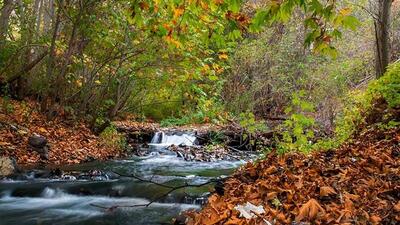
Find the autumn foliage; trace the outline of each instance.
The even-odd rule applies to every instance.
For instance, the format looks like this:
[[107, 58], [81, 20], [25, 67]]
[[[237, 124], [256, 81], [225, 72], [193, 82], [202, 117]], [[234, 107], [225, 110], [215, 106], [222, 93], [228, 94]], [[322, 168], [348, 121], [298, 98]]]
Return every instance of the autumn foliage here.
[[[249, 163], [242, 168], [230, 179], [226, 181], [224, 195], [220, 196], [215, 194], [209, 198], [209, 202], [202, 211], [195, 213], [189, 213], [188, 224], [204, 225], [219, 224], [325, 224], [400, 224], [400, 132], [398, 128], [390, 131], [368, 130], [359, 136], [356, 141], [344, 145], [336, 151], [330, 151], [316, 152], [308, 156], [296, 153], [283, 155], [271, 154], [264, 160], [253, 164]], [[240, 217], [240, 213], [233, 208], [246, 202], [263, 206], [266, 213], [249, 220]]]
[[53, 120], [47, 120], [46, 116], [38, 111], [38, 105], [32, 101], [23, 103], [16, 101], [10, 101], [0, 98], [0, 103], [2, 106], [0, 113], [0, 154], [3, 155], [14, 157], [18, 164], [26, 164], [37, 163], [41, 161], [40, 155], [29, 147], [27, 139], [35, 133], [44, 137], [48, 140], [50, 146], [48, 163], [55, 164], [70, 164], [82, 162], [86, 160], [101, 159], [107, 159], [120, 156], [122, 152], [116, 149], [106, 147], [102, 143], [84, 123], [68, 121], [61, 117]]

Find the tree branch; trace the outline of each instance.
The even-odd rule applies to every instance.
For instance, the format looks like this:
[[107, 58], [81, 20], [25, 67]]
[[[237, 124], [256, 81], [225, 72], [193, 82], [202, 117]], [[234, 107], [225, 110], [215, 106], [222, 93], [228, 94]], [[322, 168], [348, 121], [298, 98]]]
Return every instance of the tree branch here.
[[122, 177], [126, 177], [133, 178], [145, 183], [148, 183], [170, 189], [168, 191], [160, 195], [153, 199], [148, 203], [144, 204], [128, 205], [115, 205], [110, 207], [98, 205], [96, 204], [89, 204], [92, 206], [99, 208], [104, 209], [108, 211], [112, 211], [119, 208], [126, 208], [143, 207], [147, 207], [167, 196], [173, 192], [183, 188], [194, 187], [196, 188], [205, 186], [212, 183], [217, 183], [223, 181], [224, 181], [230, 177], [230, 176], [222, 178], [218, 178], [210, 179], [209, 181], [199, 184], [192, 184], [186, 183], [182, 185], [176, 186], [172, 186], [152, 181], [152, 179], [148, 180], [133, 174], [130, 175], [122, 174], [114, 171], [112, 172]]

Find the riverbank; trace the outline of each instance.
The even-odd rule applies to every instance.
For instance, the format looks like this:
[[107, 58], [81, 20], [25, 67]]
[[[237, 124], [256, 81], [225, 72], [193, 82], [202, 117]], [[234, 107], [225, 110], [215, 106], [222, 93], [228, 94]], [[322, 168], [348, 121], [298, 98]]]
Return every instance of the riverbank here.
[[[38, 105], [32, 101], [26, 101], [22, 102], [0, 98], [0, 105], [2, 106], [0, 112], [0, 155], [14, 158], [17, 164], [35, 164], [39, 163], [54, 164], [75, 164], [87, 161], [98, 160], [105, 160], [124, 156], [124, 152], [106, 146], [101, 142], [100, 138], [91, 131], [85, 123], [81, 122], [77, 122], [56, 118], [52, 120], [48, 120], [45, 115], [38, 111]], [[35, 136], [43, 137], [47, 142], [48, 148], [48, 153], [47, 157], [41, 157], [41, 152], [29, 145], [29, 139]]]
[[129, 155], [144, 156], [151, 153], [147, 145], [158, 131], [166, 134], [181, 135], [189, 132], [196, 140], [195, 146], [179, 145], [171, 146], [170, 150], [186, 161], [199, 161], [238, 160], [247, 159], [257, 151], [263, 143], [268, 143], [269, 134], [254, 134], [258, 136], [247, 135], [243, 138], [245, 132], [239, 125], [232, 123], [225, 125], [201, 124], [176, 127], [160, 127], [159, 123], [141, 122], [126, 120], [112, 122], [116, 130], [125, 140], [127, 144], [123, 150], [107, 145], [104, 140], [93, 132], [86, 123], [69, 119], [61, 115], [50, 120], [44, 114], [40, 112], [38, 103], [29, 100], [25, 101], [17, 101], [0, 98], [0, 156], [14, 159], [17, 164], [50, 164], [54, 165], [75, 164], [97, 160], [105, 160], [125, 157]]
[[[361, 134], [353, 141], [344, 145], [335, 151], [316, 152], [308, 156], [301, 154], [294, 154], [278, 155], [274, 153], [268, 155], [267, 158], [255, 164], [248, 164], [236, 172], [233, 177], [225, 182], [224, 195], [215, 194], [210, 197], [207, 205], [199, 212], [189, 214], [188, 225], [213, 224], [340, 224], [398, 224], [400, 220], [400, 132], [398, 128], [387, 131], [382, 131], [375, 129], [368, 130]], [[249, 211], [248, 219], [244, 218], [237, 207], [249, 203], [258, 206], [256, 214]]]

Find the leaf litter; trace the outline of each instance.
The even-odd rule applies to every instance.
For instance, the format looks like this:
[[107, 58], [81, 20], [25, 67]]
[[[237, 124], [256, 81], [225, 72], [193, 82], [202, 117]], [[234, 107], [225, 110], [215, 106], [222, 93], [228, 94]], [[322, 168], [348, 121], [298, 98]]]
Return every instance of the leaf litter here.
[[[325, 225], [336, 224], [381, 224], [396, 225], [400, 223], [400, 128], [387, 131], [379, 131], [375, 129], [370, 129], [362, 133], [353, 141], [345, 144], [337, 150], [316, 152], [309, 155], [294, 153], [282, 155], [272, 153], [259, 162], [249, 163], [241, 168], [229, 179], [225, 182], [224, 195], [213, 194], [204, 208], [198, 212], [192, 211], [187, 213], [187, 224], [192, 225], [235, 224], [239, 225], [250, 224], [317, 224]], [[245, 218], [237, 206], [247, 204], [247, 202], [255, 206], [262, 206], [265, 213], [249, 218]]]
[[[38, 106], [34, 101], [29, 101], [24, 103], [17, 101], [10, 101], [14, 111], [7, 113], [0, 109], [0, 155], [13, 157], [20, 164], [33, 164], [43, 162], [54, 164], [75, 164], [90, 160], [105, 160], [122, 156], [124, 153], [118, 150], [107, 147], [101, 144], [100, 138], [92, 132], [84, 122], [77, 122], [69, 121], [62, 117], [48, 120], [46, 116], [37, 110]], [[28, 138], [35, 134], [45, 137], [48, 141], [50, 146], [48, 160], [41, 159], [40, 155], [29, 147], [28, 142]], [[4, 99], [0, 98], [0, 103], [3, 103]]]

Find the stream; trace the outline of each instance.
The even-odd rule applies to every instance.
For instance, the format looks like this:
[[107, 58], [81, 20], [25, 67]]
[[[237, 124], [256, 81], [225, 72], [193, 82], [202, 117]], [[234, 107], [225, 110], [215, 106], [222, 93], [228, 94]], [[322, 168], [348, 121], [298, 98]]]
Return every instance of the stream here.
[[[47, 166], [43, 169], [31, 168], [25, 172], [11, 179], [0, 180], [0, 225], [48, 225], [52, 224], [63, 225], [81, 224], [90, 225], [140, 225], [171, 224], [172, 218], [178, 216], [180, 212], [191, 209], [198, 209], [205, 203], [209, 193], [213, 188], [212, 184], [196, 188], [188, 188], [180, 189], [159, 199], [170, 189], [157, 185], [128, 177], [122, 177], [117, 174], [134, 174], [139, 177], [159, 183], [175, 186], [186, 184], [202, 184], [213, 178], [229, 175], [236, 168], [245, 162], [243, 161], [190, 162], [177, 157], [175, 153], [169, 151], [166, 147], [172, 144], [181, 144], [190, 145], [195, 143], [195, 137], [189, 134], [169, 135], [162, 133], [156, 133], [150, 145], [150, 154], [144, 157], [133, 156], [122, 160], [113, 160], [105, 162], [94, 162], [76, 165], [64, 166]], [[144, 205], [155, 199], [159, 200], [148, 206], [123, 207], [112, 210], [106, 210], [101, 207]]]

